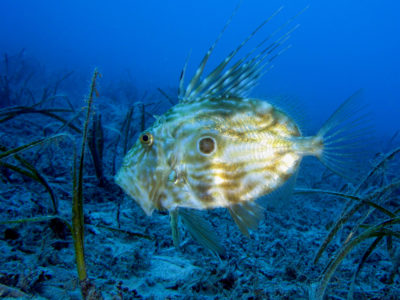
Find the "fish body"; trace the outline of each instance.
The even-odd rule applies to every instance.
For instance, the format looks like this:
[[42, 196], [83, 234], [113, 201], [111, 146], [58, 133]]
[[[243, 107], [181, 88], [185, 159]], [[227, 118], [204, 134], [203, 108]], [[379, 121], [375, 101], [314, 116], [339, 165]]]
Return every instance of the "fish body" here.
[[[297, 169], [304, 153], [320, 151], [321, 144], [312, 143], [313, 139], [308, 139], [308, 144], [301, 136], [300, 130], [293, 120], [284, 113], [265, 101], [249, 98], [231, 98], [227, 99], [209, 99], [174, 106], [151, 127], [144, 132], [133, 148], [129, 151], [117, 176], [117, 183], [134, 198], [149, 216], [154, 209], [171, 210], [180, 207], [202, 209], [226, 207], [251, 201], [280, 187]], [[147, 146], [142, 142], [143, 134], [152, 138], [151, 145]]]
[[[151, 215], [154, 209], [174, 211], [178, 208], [209, 209], [221, 207], [227, 208], [243, 233], [248, 234], [247, 228], [254, 228], [263, 215], [262, 210], [256, 203], [256, 199], [277, 190], [296, 173], [302, 158], [306, 155], [317, 156], [326, 167], [344, 177], [352, 177], [354, 170], [358, 168], [357, 145], [363, 145], [362, 141], [365, 131], [362, 120], [359, 116], [360, 107], [358, 93], [347, 99], [327, 121], [315, 136], [303, 136], [299, 127], [289, 115], [266, 101], [249, 97], [249, 93], [263, 73], [263, 69], [282, 52], [280, 48], [289, 36], [290, 30], [272, 43], [263, 48], [264, 41], [242, 58], [228, 65], [240, 49], [267, 22], [263, 22], [256, 30], [205, 77], [203, 75], [206, 63], [219, 38], [207, 52], [195, 74], [186, 87], [184, 86], [185, 68], [181, 76], [179, 95], [179, 103], [171, 108], [163, 115], [157, 118], [152, 126], [140, 134], [139, 138], [125, 157], [122, 165], [115, 178], [118, 185], [140, 205], [147, 215]], [[196, 236], [207, 236], [201, 230]]]

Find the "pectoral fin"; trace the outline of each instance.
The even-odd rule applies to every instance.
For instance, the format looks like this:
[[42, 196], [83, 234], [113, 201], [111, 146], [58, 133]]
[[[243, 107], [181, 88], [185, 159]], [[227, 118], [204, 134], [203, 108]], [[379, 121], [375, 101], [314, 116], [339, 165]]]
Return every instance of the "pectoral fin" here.
[[215, 233], [215, 231], [203, 218], [199, 216], [195, 210], [191, 209], [185, 209], [179, 208], [179, 215], [181, 216], [183, 223], [192, 237], [203, 246], [213, 252], [219, 255], [223, 255], [225, 252], [225, 250], [219, 242], [219, 238]]
[[178, 225], [178, 209], [174, 209], [169, 212], [170, 216], [170, 223], [172, 235], [173, 243], [175, 248], [178, 249], [179, 249], [180, 239], [180, 237]]

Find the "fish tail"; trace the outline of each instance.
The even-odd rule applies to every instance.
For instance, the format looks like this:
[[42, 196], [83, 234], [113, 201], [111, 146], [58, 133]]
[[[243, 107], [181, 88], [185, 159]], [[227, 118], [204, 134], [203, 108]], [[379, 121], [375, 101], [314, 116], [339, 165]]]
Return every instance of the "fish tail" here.
[[370, 142], [365, 139], [371, 136], [371, 126], [369, 116], [365, 109], [368, 106], [361, 100], [362, 90], [358, 90], [354, 94], [344, 101], [325, 123], [312, 141], [318, 150], [314, 153], [325, 166], [335, 173], [353, 182], [358, 180], [362, 174], [362, 170], [369, 165], [365, 160], [368, 156], [368, 146]]

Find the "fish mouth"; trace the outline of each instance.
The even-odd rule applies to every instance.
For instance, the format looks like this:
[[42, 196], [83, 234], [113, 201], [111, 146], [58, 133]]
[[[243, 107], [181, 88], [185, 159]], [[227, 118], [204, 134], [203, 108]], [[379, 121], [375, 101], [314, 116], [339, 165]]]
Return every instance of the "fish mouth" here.
[[136, 202], [137, 202], [146, 214], [146, 215], [151, 216], [155, 208], [155, 202], [154, 200], [156, 195], [158, 195], [157, 189], [155, 185], [149, 185], [154, 187], [150, 191], [143, 185], [139, 183], [141, 182], [133, 177], [135, 176], [129, 176], [125, 170], [121, 169], [120, 170], [115, 177], [115, 181], [123, 190], [127, 194]]

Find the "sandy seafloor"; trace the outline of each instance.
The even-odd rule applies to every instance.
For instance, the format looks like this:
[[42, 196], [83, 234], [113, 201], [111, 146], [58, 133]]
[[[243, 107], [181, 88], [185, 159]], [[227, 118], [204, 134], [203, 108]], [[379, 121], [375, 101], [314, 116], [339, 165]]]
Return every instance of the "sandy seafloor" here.
[[[316, 281], [327, 262], [328, 256], [340, 246], [349, 228], [347, 224], [330, 245], [318, 264], [313, 265], [313, 259], [329, 228], [337, 218], [345, 204], [343, 200], [322, 195], [295, 195], [287, 202], [266, 209], [265, 216], [257, 231], [252, 231], [250, 239], [242, 235], [226, 210], [218, 209], [201, 213], [211, 223], [226, 250], [226, 257], [218, 258], [194, 241], [182, 227], [181, 250], [176, 250], [173, 246], [168, 214], [156, 212], [150, 218], [112, 182], [110, 171], [112, 143], [108, 136], [114, 133], [106, 129], [105, 155], [105, 172], [110, 183], [107, 188], [98, 187], [89, 151], [86, 157], [84, 182], [85, 244], [87, 268], [89, 276], [106, 299], [307, 299], [310, 284]], [[0, 294], [18, 298], [49, 299], [80, 299], [80, 291], [78, 287], [72, 238], [66, 227], [60, 222], [46, 222], [0, 225]], [[13, 172], [6, 172], [7, 179], [3, 176], [0, 182], [0, 220], [8, 220], [47, 215], [51, 213], [51, 203], [48, 195], [42, 186]], [[22, 154], [41, 170], [56, 193], [60, 209], [60, 215], [69, 221], [71, 217], [71, 174], [72, 148], [69, 139], [58, 141], [43, 148], [32, 149]], [[368, 259], [357, 281], [354, 299], [400, 299], [400, 275], [396, 276], [393, 284], [389, 285], [385, 282], [392, 269], [392, 263], [383, 242]], [[25, 115], [1, 125], [1, 140], [10, 147], [23, 144], [42, 134], [42, 126], [50, 128], [53, 121], [42, 116]], [[317, 159], [308, 158], [303, 161], [297, 182], [297, 186], [339, 190], [345, 185], [341, 178], [326, 172]], [[346, 299], [350, 280], [356, 268], [366, 244], [362, 244], [346, 258], [332, 278], [327, 291], [327, 299]], [[120, 203], [119, 223], [121, 229], [145, 234], [155, 238], [150, 240], [103, 228], [108, 227], [118, 228], [117, 208]], [[399, 198], [398, 194], [392, 198], [392, 205], [398, 205]], [[111, 111], [98, 106], [97, 110], [107, 112]], [[398, 247], [398, 240], [394, 240], [394, 246]]]

